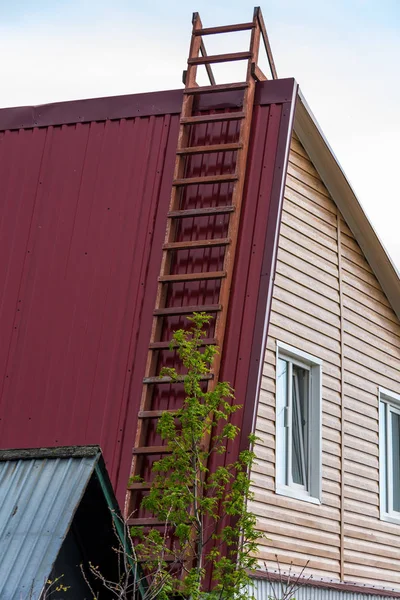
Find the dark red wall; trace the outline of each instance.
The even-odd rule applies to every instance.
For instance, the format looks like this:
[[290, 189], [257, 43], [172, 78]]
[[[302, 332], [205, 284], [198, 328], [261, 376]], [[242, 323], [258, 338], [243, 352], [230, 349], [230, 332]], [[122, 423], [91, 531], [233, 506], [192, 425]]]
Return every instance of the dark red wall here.
[[[173, 172], [181, 97], [178, 91], [23, 108], [0, 110], [0, 444], [2, 448], [94, 444], [102, 446], [110, 476], [122, 502], [129, 472], [137, 412], [143, 376]], [[271, 244], [276, 237], [279, 220], [279, 191], [285, 171], [285, 150], [290, 133], [290, 115], [295, 84], [292, 79], [258, 84], [241, 233], [223, 363], [223, 375], [237, 387], [242, 403], [259, 363], [262, 342], [254, 328], [265, 322], [266, 304], [274, 258]], [[235, 93], [201, 98], [199, 110], [238, 105], [241, 99]], [[230, 133], [217, 124], [204, 130], [205, 139], [215, 143], [229, 138]], [[178, 303], [192, 304], [189, 295], [178, 291]], [[215, 172], [215, 165], [199, 165], [203, 172]], [[202, 251], [206, 260], [219, 260]], [[204, 295], [210, 301], [212, 289]]]

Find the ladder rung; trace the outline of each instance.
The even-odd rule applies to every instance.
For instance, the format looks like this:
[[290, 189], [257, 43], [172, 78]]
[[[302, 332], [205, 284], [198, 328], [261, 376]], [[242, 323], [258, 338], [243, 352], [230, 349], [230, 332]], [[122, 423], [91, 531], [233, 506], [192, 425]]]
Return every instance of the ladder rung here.
[[188, 209], [184, 210], [170, 211], [167, 216], [170, 218], [184, 218], [202, 216], [206, 216], [230, 213], [235, 211], [235, 206], [223, 206], [221, 207], [211, 207], [196, 209]]
[[202, 94], [218, 92], [231, 91], [246, 89], [250, 85], [246, 82], [236, 82], [238, 83], [218, 84], [216, 85], [200, 86], [189, 88], [184, 88], [184, 94], [190, 95], [197, 94]]
[[170, 282], [181, 282], [201, 280], [217, 279], [221, 279], [226, 277], [226, 271], [216, 271], [214, 272], [201, 272], [191, 273], [177, 274], [163, 275], [158, 278], [159, 282], [167, 283]]
[[156, 454], [165, 454], [170, 452], [170, 448], [167, 446], [142, 446], [144, 447], [139, 447], [133, 448], [133, 454], [135, 455]]
[[[171, 342], [167, 341], [162, 341], [158, 342], [153, 342], [149, 344], [149, 348], [152, 350], [156, 350], [169, 349], [171, 346]], [[218, 343], [216, 338], [206, 338], [201, 341], [201, 346], [212, 345], [217, 345], [217, 342]], [[173, 348], [177, 346], [177, 344], [173, 344]], [[204, 308], [202, 307], [198, 307], [202, 309]]]
[[127, 486], [129, 490], [141, 490], [145, 491], [150, 489], [150, 483], [146, 482], [140, 483], [142, 482], [133, 482], [135, 483], [131, 483]]
[[136, 482], [128, 484], [128, 489], [133, 490], [141, 490], [146, 491], [150, 489], [151, 485], [151, 483], [149, 482]]
[[249, 30], [255, 27], [254, 22], [245, 22], [247, 23], [234, 24], [230, 25], [207, 28], [198, 29], [193, 31], [193, 35], [211, 35], [215, 34], [226, 33]]
[[252, 52], [248, 51], [243, 52], [239, 52], [222, 54], [214, 55], [202, 56], [194, 58], [188, 58], [188, 65], [198, 65], [214, 63], [228, 62], [235, 61], [244, 60], [248, 59], [252, 57]]
[[237, 120], [245, 118], [245, 113], [242, 111], [238, 112], [227, 112], [194, 116], [186, 117], [181, 118], [180, 123], [183, 124], [196, 124], [212, 122], [220, 121], [224, 121]]
[[232, 182], [238, 179], [238, 174], [220, 174], [222, 175], [204, 176], [200, 176], [196, 177], [188, 178], [177, 179], [173, 181], [173, 186], [179, 186], [199, 184], [221, 183], [228, 182]]
[[[172, 378], [168, 376], [161, 377], [159, 376], [154, 376], [150, 377], [146, 377], [143, 379], [143, 383], [148, 385], [155, 384], [183, 383], [185, 379], [185, 376], [178, 376], [176, 379], [172, 380]], [[213, 373], [208, 373], [210, 374], [205, 374], [198, 380], [203, 381], [207, 381], [213, 379]]]
[[176, 154], [180, 155], [199, 154], [211, 153], [220, 152], [235, 151], [239, 150], [243, 148], [243, 144], [239, 143], [232, 143], [228, 144], [218, 144], [212, 145], [196, 146], [188, 147], [177, 149]]
[[138, 418], [141, 419], [159, 418], [160, 417], [165, 413], [175, 414], [178, 410], [150, 410], [146, 411], [139, 411], [138, 414]]
[[142, 518], [139, 517], [135, 518], [131, 518], [127, 520], [128, 527], [129, 526], [158, 526], [165, 525], [165, 521], [152, 517]]
[[179, 250], [204, 248], [213, 247], [225, 246], [230, 244], [231, 240], [228, 238], [221, 238], [219, 239], [212, 239], [196, 240], [177, 242], [173, 242], [167, 243], [163, 245], [163, 250]]
[[216, 312], [222, 310], [222, 304], [216, 304], [214, 305], [194, 305], [190, 306], [174, 307], [160, 308], [155, 310], [153, 314], [157, 316], [173, 316], [189, 314], [200, 311], [209, 313]]

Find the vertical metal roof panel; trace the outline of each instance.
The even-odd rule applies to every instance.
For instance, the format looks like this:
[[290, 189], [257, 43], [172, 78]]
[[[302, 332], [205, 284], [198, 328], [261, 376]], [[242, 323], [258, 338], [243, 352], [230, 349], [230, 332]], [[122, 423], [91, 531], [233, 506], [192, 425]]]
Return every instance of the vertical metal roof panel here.
[[[100, 444], [119, 502], [123, 502], [129, 470], [152, 320], [174, 165], [182, 92], [170, 92], [65, 103], [40, 107], [0, 110], [0, 339], [0, 439], [2, 448]], [[258, 297], [267, 295], [262, 285], [273, 271], [273, 250], [266, 249], [272, 264], [264, 266], [266, 235], [276, 240], [279, 194], [271, 186], [284, 180], [284, 159], [278, 149], [290, 136], [290, 124], [285, 116], [293, 107], [294, 79], [257, 83], [255, 115], [237, 263], [223, 359], [223, 376], [239, 388], [238, 401], [244, 402], [251, 352], [262, 344], [253, 341], [256, 314], [266, 313]], [[221, 248], [180, 253], [176, 267], [179, 272], [201, 269], [205, 262], [218, 266], [221, 259]], [[192, 174], [226, 172], [234, 168], [235, 153], [192, 159]], [[213, 302], [216, 284], [209, 282], [197, 289], [195, 284], [176, 285], [176, 304], [193, 304], [197, 296]], [[201, 111], [237, 108], [241, 102], [240, 92], [202, 95], [197, 108]], [[198, 143], [215, 143], [233, 138], [236, 124], [213, 123], [198, 129]], [[182, 238], [205, 236], [212, 229], [225, 232], [226, 223], [223, 216], [205, 218], [201, 230], [191, 233], [182, 226]], [[187, 193], [188, 206], [213, 205], [213, 185], [207, 191], [194, 189]], [[179, 320], [171, 319], [165, 333], [166, 337]], [[237, 338], [237, 329], [243, 332], [240, 342]]]
[[0, 461], [0, 597], [4, 600], [19, 600], [27, 598], [38, 598], [55, 561], [76, 509], [94, 469], [98, 457], [93, 456], [83, 458], [18, 460]]
[[[137, 359], [137, 341], [142, 321], [142, 311], [154, 284], [145, 278], [150, 271], [155, 286], [171, 186], [178, 117], [166, 114], [127, 119], [0, 132], [0, 320], [0, 435], [2, 447], [33, 447], [97, 443], [103, 448], [112, 480], [116, 483], [120, 461], [121, 434], [125, 423], [132, 365]], [[161, 213], [163, 226], [155, 229], [157, 218]], [[138, 353], [143, 356], [145, 342]]]

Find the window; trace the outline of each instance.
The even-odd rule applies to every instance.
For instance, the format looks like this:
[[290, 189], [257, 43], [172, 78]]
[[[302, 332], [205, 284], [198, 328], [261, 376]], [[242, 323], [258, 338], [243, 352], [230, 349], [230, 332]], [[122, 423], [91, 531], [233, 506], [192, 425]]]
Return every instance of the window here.
[[322, 361], [301, 351], [277, 341], [276, 390], [276, 492], [281, 494], [316, 503], [320, 503], [321, 497], [321, 412], [322, 408], [321, 393], [321, 379]]
[[380, 461], [380, 497], [381, 519], [389, 522], [400, 523], [400, 395], [388, 391], [380, 388], [379, 429]]

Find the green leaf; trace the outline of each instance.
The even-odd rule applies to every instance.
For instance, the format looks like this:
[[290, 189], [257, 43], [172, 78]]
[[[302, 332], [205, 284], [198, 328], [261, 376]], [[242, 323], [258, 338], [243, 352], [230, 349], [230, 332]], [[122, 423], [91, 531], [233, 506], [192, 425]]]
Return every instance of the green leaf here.
[[[188, 317], [190, 329], [180, 329], [174, 332], [170, 347], [181, 360], [182, 368], [178, 370], [167, 367], [160, 370], [160, 376], [169, 376], [174, 382], [183, 372], [185, 396], [181, 408], [174, 414], [164, 413], [158, 422], [156, 431], [171, 452], [152, 464], [150, 489], [140, 505], [148, 514], [167, 524], [164, 528], [135, 528], [130, 531], [135, 538], [135, 550], [148, 576], [149, 586], [157, 590], [157, 600], [166, 600], [173, 596], [195, 600], [245, 600], [248, 596], [249, 577], [247, 571], [256, 565], [257, 542], [263, 536], [256, 529], [256, 518], [248, 509], [248, 500], [252, 498], [248, 476], [255, 458], [251, 449], [257, 438], [249, 435], [250, 449], [242, 451], [235, 463], [216, 466], [213, 471], [209, 470], [210, 453], [225, 455], [227, 443], [239, 436], [240, 430], [231, 420], [233, 415], [243, 407], [235, 402], [234, 390], [228, 382], [216, 382], [215, 386], [206, 390], [202, 378], [213, 370], [213, 362], [220, 350], [214, 345], [203, 346], [203, 340], [213, 317], [203, 311]], [[162, 558], [172, 553], [178, 558], [178, 564], [193, 565], [182, 574], [179, 568], [169, 572], [169, 563]], [[205, 580], [206, 568], [212, 567], [216, 586], [212, 593], [207, 592]], [[223, 526], [219, 526], [227, 515], [233, 518]], [[210, 539], [216, 543], [210, 548], [205, 542]], [[153, 579], [150, 573], [158, 573]], [[205, 444], [210, 439], [210, 448]]]

